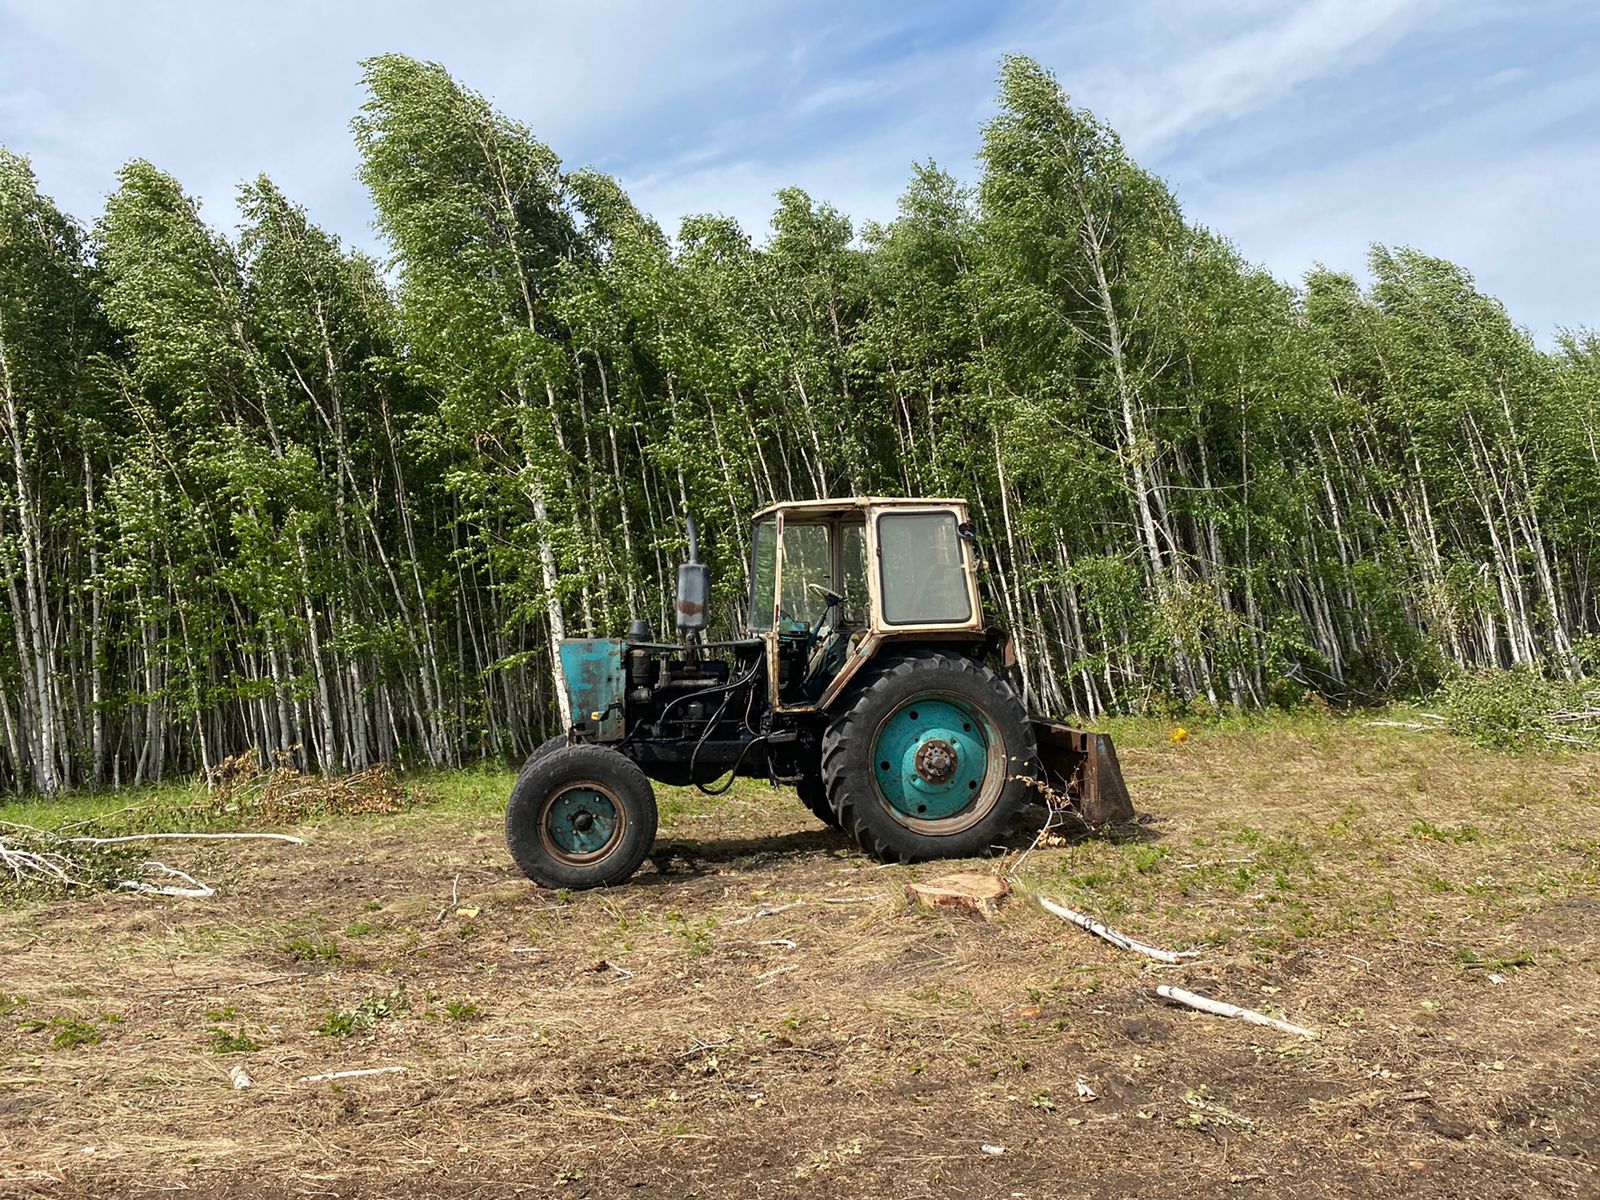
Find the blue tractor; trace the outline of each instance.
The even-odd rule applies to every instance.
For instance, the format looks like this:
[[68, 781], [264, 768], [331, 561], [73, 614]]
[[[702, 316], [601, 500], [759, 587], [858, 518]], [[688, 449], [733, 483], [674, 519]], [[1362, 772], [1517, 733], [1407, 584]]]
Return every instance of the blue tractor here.
[[746, 635], [731, 641], [704, 641], [711, 588], [690, 528], [690, 562], [679, 568], [676, 620], [679, 642], [658, 642], [640, 620], [623, 638], [568, 639], [559, 647], [572, 719], [570, 729], [541, 746], [525, 764], [505, 812], [508, 848], [523, 873], [546, 887], [583, 888], [620, 884], [635, 872], [653, 847], [658, 818], [652, 782], [722, 792], [740, 775], [793, 786], [809, 811], [882, 861], [975, 856], [1002, 844], [1040, 782], [1092, 825], [1127, 820], [1133, 812], [1110, 737], [1029, 716], [1006, 674], [1014, 664], [1009, 636], [982, 619], [973, 528], [962, 500], [858, 497], [776, 504], [755, 516]]

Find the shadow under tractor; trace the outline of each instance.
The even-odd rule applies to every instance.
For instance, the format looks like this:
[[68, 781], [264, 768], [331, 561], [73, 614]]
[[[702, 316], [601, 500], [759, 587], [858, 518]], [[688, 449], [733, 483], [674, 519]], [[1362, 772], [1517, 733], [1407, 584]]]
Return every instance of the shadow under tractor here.
[[573, 722], [530, 756], [512, 792], [506, 814], [507, 846], [523, 873], [546, 887], [583, 888], [619, 884], [636, 872], [655, 842], [657, 810], [651, 781], [720, 793], [741, 775], [792, 785], [811, 812], [881, 861], [981, 855], [1002, 843], [1040, 781], [1091, 825], [1127, 820], [1133, 812], [1111, 739], [1029, 715], [1005, 674], [1014, 665], [1008, 633], [984, 626], [974, 536], [964, 500], [851, 498], [775, 504], [754, 517], [747, 636], [725, 642], [705, 641], [711, 581], [689, 528], [689, 562], [679, 567], [675, 643], [656, 642], [646, 623], [636, 620], [625, 638], [566, 639], [559, 650]]

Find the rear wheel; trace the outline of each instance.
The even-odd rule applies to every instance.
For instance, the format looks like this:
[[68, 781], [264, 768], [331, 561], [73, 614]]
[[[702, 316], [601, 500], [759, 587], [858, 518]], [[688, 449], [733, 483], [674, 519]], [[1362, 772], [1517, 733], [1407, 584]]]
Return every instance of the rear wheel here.
[[906, 861], [937, 857], [962, 857], [985, 853], [1002, 841], [1029, 799], [1025, 778], [1033, 774], [1037, 747], [1023, 707], [1010, 685], [982, 664], [958, 655], [933, 652], [889, 660], [857, 693], [853, 705], [832, 723], [824, 736], [822, 764], [830, 801], [841, 827], [875, 858]]
[[840, 829], [839, 821], [830, 804], [824, 779], [817, 775], [803, 776], [794, 787], [801, 801], [810, 812], [826, 825], [834, 829]]
[[505, 818], [507, 845], [519, 868], [531, 879], [547, 887], [585, 888], [615, 885], [627, 880], [638, 868], [655, 843], [657, 812], [652, 786], [636, 765], [616, 751], [595, 745], [578, 745], [537, 753], [524, 768], [510, 797]]

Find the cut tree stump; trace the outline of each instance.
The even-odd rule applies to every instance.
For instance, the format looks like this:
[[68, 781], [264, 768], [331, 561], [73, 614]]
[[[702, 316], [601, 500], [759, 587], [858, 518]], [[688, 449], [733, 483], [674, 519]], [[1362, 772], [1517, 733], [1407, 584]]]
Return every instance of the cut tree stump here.
[[905, 886], [909, 901], [930, 909], [953, 909], [966, 912], [991, 921], [1010, 894], [1011, 888], [1004, 879], [993, 875], [963, 872], [920, 882], [910, 882]]

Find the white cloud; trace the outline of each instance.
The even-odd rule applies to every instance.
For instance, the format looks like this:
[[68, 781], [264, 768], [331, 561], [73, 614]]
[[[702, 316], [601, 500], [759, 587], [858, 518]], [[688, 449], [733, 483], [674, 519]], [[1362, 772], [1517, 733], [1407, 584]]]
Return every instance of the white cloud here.
[[1441, 0], [1316, 0], [1300, 6], [1230, 6], [1236, 19], [1241, 13], [1261, 20], [1211, 41], [1205, 35], [1219, 14], [1205, 6], [1187, 8], [1188, 20], [1176, 19], [1139, 54], [1137, 70], [1116, 66], [1088, 75], [1081, 84], [1087, 100], [1103, 97], [1103, 113], [1138, 153], [1159, 155], [1180, 138], [1264, 107], [1307, 83], [1377, 57], [1441, 8]]
[[[1584, 242], [1600, 181], [1592, 130], [1600, 124], [1600, 85], [1586, 68], [1552, 77], [1548, 50], [1594, 14], [1580, 5], [1508, 5], [1505, 0], [1130, 1], [1116, 7], [1020, 0], [980, 10], [934, 0], [912, 9], [867, 0], [843, 10], [714, 0], [682, 4], [482, 1], [447, 7], [422, 0], [370, 3], [156, 1], [142, 6], [0, 0], [0, 143], [33, 156], [44, 187], [81, 218], [93, 219], [125, 158], [147, 156], [205, 199], [211, 220], [230, 225], [234, 186], [264, 170], [345, 240], [371, 248], [370, 205], [358, 182], [348, 123], [361, 101], [358, 60], [390, 49], [438, 61], [530, 128], [569, 162], [610, 170], [669, 231], [686, 212], [726, 212], [760, 236], [779, 187], [797, 184], [863, 222], [891, 218], [913, 162], [930, 158], [971, 180], [982, 121], [993, 111], [995, 63], [1005, 51], [1030, 53], [1055, 70], [1075, 99], [1110, 120], [1145, 164], [1170, 178], [1188, 210], [1291, 279], [1317, 259], [1356, 268], [1369, 240], [1404, 241], [1459, 259], [1544, 332], [1559, 320], [1595, 320], [1596, 264]], [[1553, 30], [1543, 49], [1512, 53], [1540, 19]]]

